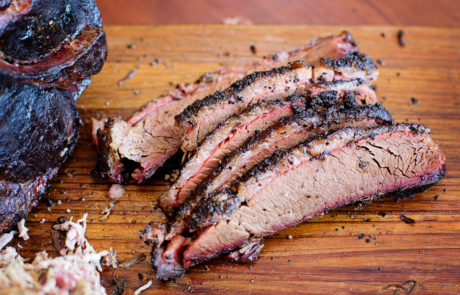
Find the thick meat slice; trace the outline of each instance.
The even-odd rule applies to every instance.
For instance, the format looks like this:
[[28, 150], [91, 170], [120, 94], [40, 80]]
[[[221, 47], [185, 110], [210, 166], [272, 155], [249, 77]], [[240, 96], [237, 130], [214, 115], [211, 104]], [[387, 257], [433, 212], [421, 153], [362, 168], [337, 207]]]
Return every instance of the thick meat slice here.
[[32, 207], [36, 205], [40, 196], [44, 191], [51, 179], [57, 172], [59, 166], [71, 155], [78, 138], [79, 117], [74, 98], [75, 93], [65, 90], [58, 90], [54, 88], [46, 88], [42, 89], [31, 85], [18, 85], [0, 89], [0, 232], [7, 230], [24, 216]]
[[209, 194], [225, 188], [253, 166], [277, 150], [284, 150], [300, 143], [317, 134], [340, 128], [347, 126], [365, 126], [370, 127], [379, 125], [384, 123], [388, 124], [392, 123], [390, 114], [380, 105], [373, 105], [366, 108], [358, 108], [355, 110], [335, 108], [326, 110], [323, 118], [321, 113], [315, 116], [310, 112], [285, 119], [250, 139], [226, 157], [218, 169], [215, 170], [209, 180], [203, 193]]
[[182, 169], [179, 177], [161, 197], [159, 203], [164, 212], [170, 214], [182, 204], [196, 188], [198, 184], [208, 176], [214, 168], [218, 166], [223, 158], [259, 130], [262, 130], [273, 124], [283, 117], [293, 115], [294, 113], [293, 105], [300, 106], [304, 103], [304, 96], [293, 95], [289, 96], [287, 100], [279, 100], [264, 102], [252, 105], [239, 115], [234, 115], [218, 126], [214, 131], [207, 135], [203, 141], [195, 150], [191, 157]]
[[[320, 135], [316, 138], [285, 151], [277, 152], [271, 157], [261, 162], [242, 177], [232, 188], [209, 196], [203, 201], [194, 217], [194, 225], [198, 231], [183, 252], [182, 267], [187, 268], [247, 244], [249, 240], [266, 236], [290, 226], [295, 225], [328, 210], [360, 200], [370, 201], [374, 199], [394, 192], [403, 193], [425, 189], [440, 180], [445, 173], [445, 157], [431, 138], [426, 127], [413, 124], [400, 124], [393, 126], [384, 126], [368, 129], [347, 127], [328, 135]], [[163, 279], [173, 279], [177, 274], [165, 272], [156, 274]]]
[[200, 210], [200, 201], [206, 196], [227, 188], [238, 178], [243, 175], [256, 164], [275, 153], [288, 149], [315, 136], [348, 126], [372, 128], [384, 124], [389, 125], [393, 122], [390, 115], [381, 105], [361, 106], [356, 106], [355, 102], [356, 98], [352, 94], [346, 93], [342, 99], [346, 101], [338, 106], [336, 101], [334, 106], [329, 108], [325, 106], [332, 99], [338, 100], [336, 95], [324, 92], [320, 101], [317, 96], [311, 101], [319, 101], [322, 105], [316, 105], [291, 117], [284, 118], [281, 121], [249, 139], [225, 158], [222, 163], [188, 200], [181, 209], [175, 219], [166, 238], [168, 240], [185, 230], [191, 221], [190, 229], [195, 228], [191, 215], [195, 209]]
[[217, 92], [193, 103], [183, 110], [176, 118], [177, 123], [186, 132], [182, 141], [181, 148], [184, 152], [193, 150], [203, 138], [219, 124], [233, 114], [238, 114], [249, 105], [256, 102], [273, 98], [284, 93], [291, 93], [298, 88], [306, 88], [315, 80], [323, 81], [350, 80], [360, 78], [367, 82], [371, 82], [375, 80], [378, 74], [376, 67], [370, 58], [358, 52], [354, 52], [335, 60], [321, 59], [322, 65], [315, 67], [309, 67], [296, 63], [269, 71], [261, 72], [256, 72], [236, 82], [223, 92]]
[[1, 79], [13, 81], [17, 83], [26, 83], [44, 86], [57, 86], [75, 91], [80, 81], [100, 71], [107, 55], [107, 46], [99, 11], [94, 0], [79, 1], [67, 0], [60, 1], [44, 0], [11, 0], [0, 14], [0, 73]]
[[299, 223], [327, 210], [356, 201], [365, 199], [369, 200], [393, 192], [410, 191], [419, 188], [425, 188], [439, 181], [445, 172], [445, 157], [429, 136], [429, 131], [425, 126], [400, 124], [392, 127], [384, 126], [372, 129], [346, 128], [329, 135], [298, 146], [286, 152], [281, 152], [266, 160], [246, 174], [236, 186], [235, 191], [226, 190], [211, 196], [203, 203], [200, 211], [195, 217], [195, 226], [203, 230], [200, 234], [184, 252], [183, 261], [185, 267], [210, 258], [244, 244], [250, 236], [262, 237]]
[[360, 80], [354, 80], [352, 81], [337, 81], [330, 83], [318, 84], [311, 88], [307, 95], [303, 94], [296, 94], [287, 98], [289, 103], [278, 101], [253, 105], [238, 115], [234, 115], [222, 123], [213, 131], [208, 135], [194, 152], [192, 156], [182, 169], [180, 176], [175, 182], [160, 198], [160, 207], [169, 215], [183, 203], [203, 180], [217, 167], [226, 155], [234, 150], [257, 131], [263, 130], [276, 122], [282, 117], [292, 115], [294, 111], [289, 104], [295, 104], [297, 109], [302, 108], [298, 103], [304, 104], [306, 98], [308, 101], [311, 93], [318, 94], [325, 91], [338, 91], [339, 95], [343, 95], [344, 91], [350, 91], [354, 93], [358, 104], [371, 104], [376, 103], [375, 92], [366, 84], [362, 84]]
[[[335, 59], [357, 50], [356, 45], [349, 33], [345, 32], [339, 35], [315, 40], [305, 47], [289, 53], [283, 52], [243, 66], [223, 68], [213, 73], [206, 73], [193, 84], [180, 84], [175, 90], [152, 102], [139, 112], [133, 115], [127, 122], [115, 119], [102, 130], [96, 139], [98, 150], [98, 163], [95, 171], [97, 175], [106, 176], [113, 182], [123, 182], [132, 176], [140, 182], [152, 176], [159, 167], [172, 155], [178, 151], [184, 130], [175, 125], [174, 117], [190, 104], [199, 99], [218, 91], [224, 90], [237, 80], [255, 71], [269, 70], [274, 67], [278, 67], [291, 61], [300, 60], [310, 64], [317, 64], [321, 57], [327, 57]], [[139, 167], [134, 171], [126, 163], [135, 163]]]

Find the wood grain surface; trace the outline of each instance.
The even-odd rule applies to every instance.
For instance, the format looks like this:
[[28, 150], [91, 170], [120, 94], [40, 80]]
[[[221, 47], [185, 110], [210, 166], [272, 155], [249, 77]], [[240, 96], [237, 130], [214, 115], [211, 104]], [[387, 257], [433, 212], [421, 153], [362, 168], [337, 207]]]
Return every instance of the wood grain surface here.
[[331, 0], [324, 1], [310, 0], [173, 0], [97, 0], [105, 24], [184, 24], [221, 23], [225, 19], [231, 17], [238, 17], [245, 21], [249, 20], [255, 24], [300, 24], [341, 25], [413, 25], [436, 26], [460, 26], [460, 1], [456, 0]]
[[[148, 260], [127, 269], [106, 268], [102, 275], [104, 284], [111, 290], [113, 275], [125, 281], [128, 295], [152, 278], [153, 286], [144, 294], [167, 294], [187, 292], [218, 294], [407, 294], [400, 288], [412, 289], [411, 294], [460, 294], [460, 131], [460, 28], [405, 27], [405, 48], [397, 44], [397, 27], [271, 26], [174, 25], [170, 26], [106, 26], [110, 54], [102, 72], [94, 77], [91, 85], [77, 102], [83, 122], [80, 141], [72, 157], [60, 171], [46, 197], [54, 200], [55, 205], [49, 209], [45, 200], [27, 218], [31, 239], [19, 242], [24, 248], [19, 252], [27, 258], [44, 249], [57, 256], [50, 242], [52, 224], [60, 216], [80, 218], [85, 212], [89, 212], [87, 236], [97, 250], [112, 248], [118, 252], [119, 262], [129, 260], [140, 252], [149, 256], [150, 247], [142, 243], [138, 234], [150, 221], [164, 221], [164, 216], [155, 206], [158, 195], [168, 187], [161, 174], [145, 185], [126, 184], [127, 194], [116, 205], [109, 218], [102, 221], [101, 211], [111, 203], [107, 195], [110, 185], [103, 180], [91, 178], [90, 174], [96, 162], [96, 154], [91, 142], [89, 119], [95, 117], [122, 115], [124, 119], [177, 82], [192, 81], [203, 72], [215, 70], [222, 64], [241, 64], [261, 56], [281, 50], [295, 49], [315, 37], [338, 33], [347, 28], [356, 39], [362, 51], [381, 62], [377, 93], [380, 100], [398, 121], [409, 121], [427, 124], [431, 129], [434, 140], [440, 145], [448, 160], [446, 177], [428, 191], [398, 202], [393, 197], [378, 201], [356, 211], [354, 206], [341, 208], [316, 219], [278, 233], [265, 240], [265, 247], [257, 261], [250, 265], [236, 264], [218, 260], [192, 268], [184, 277], [174, 282], [163, 283], [155, 279], [155, 274]], [[406, 224], [400, 220], [401, 213], [416, 220], [416, 224]], [[135, 75], [120, 86], [116, 83], [134, 69]], [[250, 50], [251, 43], [257, 46], [257, 54], [253, 55]], [[419, 100], [417, 104], [411, 103], [411, 96]], [[159, 64], [151, 63], [156, 59], [162, 60]]]

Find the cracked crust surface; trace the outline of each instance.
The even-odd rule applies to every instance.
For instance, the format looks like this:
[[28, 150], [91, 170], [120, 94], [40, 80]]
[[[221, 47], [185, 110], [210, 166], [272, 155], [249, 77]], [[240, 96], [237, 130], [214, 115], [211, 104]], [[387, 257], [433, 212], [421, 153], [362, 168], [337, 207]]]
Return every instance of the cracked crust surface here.
[[[262, 237], [310, 218], [320, 213], [358, 200], [373, 198], [392, 192], [405, 191], [428, 186], [437, 182], [445, 174], [445, 159], [436, 144], [432, 142], [425, 127], [417, 125], [400, 124], [392, 127], [384, 126], [368, 130], [348, 128], [340, 130], [327, 137], [321, 137], [308, 143], [300, 145], [255, 168], [242, 179], [235, 191], [222, 191], [203, 205], [211, 211], [200, 216], [208, 220], [212, 215], [212, 223], [204, 222], [200, 232], [184, 252], [184, 265], [189, 266], [209, 259], [245, 243], [251, 236]], [[216, 236], [225, 237], [217, 240]]]

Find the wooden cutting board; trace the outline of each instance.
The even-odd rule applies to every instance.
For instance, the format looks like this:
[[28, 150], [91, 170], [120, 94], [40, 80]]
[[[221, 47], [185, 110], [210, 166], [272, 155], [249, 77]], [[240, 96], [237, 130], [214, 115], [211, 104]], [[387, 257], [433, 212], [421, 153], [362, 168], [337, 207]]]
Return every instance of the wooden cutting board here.
[[[427, 124], [431, 129], [434, 140], [440, 145], [448, 160], [447, 176], [438, 184], [426, 192], [397, 202], [392, 197], [376, 202], [357, 211], [351, 206], [332, 211], [324, 216], [278, 233], [265, 240], [265, 247], [257, 261], [250, 265], [234, 264], [219, 260], [193, 268], [182, 278], [174, 282], [163, 283], [155, 279], [149, 259], [128, 269], [106, 269], [102, 275], [104, 284], [111, 290], [112, 276], [125, 280], [128, 295], [152, 278], [153, 286], [145, 293], [159, 294], [188, 292], [220, 294], [299, 294], [405, 294], [404, 288], [414, 294], [460, 294], [460, 122], [460, 28], [404, 27], [406, 46], [401, 48], [397, 41], [397, 27], [364, 27], [175, 25], [171, 26], [106, 26], [109, 48], [109, 56], [102, 72], [94, 77], [91, 85], [78, 101], [82, 122], [80, 141], [72, 157], [62, 169], [52, 185], [48, 197], [56, 203], [50, 210], [44, 200], [27, 218], [31, 239], [20, 243], [23, 249], [19, 252], [27, 258], [44, 249], [56, 255], [50, 243], [50, 227], [59, 216], [80, 218], [85, 212], [89, 212], [87, 236], [97, 250], [112, 248], [118, 251], [119, 262], [129, 260], [140, 252], [149, 256], [150, 247], [142, 243], [138, 234], [150, 221], [164, 221], [164, 215], [154, 207], [159, 194], [169, 186], [160, 175], [145, 185], [126, 185], [127, 195], [117, 203], [108, 220], [101, 220], [101, 211], [111, 203], [107, 195], [110, 185], [89, 175], [96, 162], [96, 152], [91, 143], [89, 118], [120, 115], [125, 118], [178, 82], [192, 81], [204, 72], [214, 70], [223, 64], [240, 64], [277, 51], [295, 49], [315, 37], [336, 34], [345, 29], [350, 31], [363, 51], [381, 63], [377, 91], [379, 99], [398, 121], [408, 121]], [[400, 220], [401, 213], [415, 220], [416, 224], [406, 224]], [[133, 70], [137, 73], [119, 87], [118, 82]], [[255, 55], [249, 50], [252, 44], [258, 48]], [[415, 104], [411, 102], [411, 96], [419, 101]], [[155, 59], [162, 61], [155, 65]]]

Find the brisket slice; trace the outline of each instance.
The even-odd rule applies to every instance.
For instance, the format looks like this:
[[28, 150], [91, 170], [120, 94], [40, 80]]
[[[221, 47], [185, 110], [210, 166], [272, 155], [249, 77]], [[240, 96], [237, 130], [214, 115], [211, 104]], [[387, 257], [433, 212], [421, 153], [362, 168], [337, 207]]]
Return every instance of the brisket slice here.
[[210, 174], [212, 170], [219, 166], [221, 160], [229, 153], [235, 149], [244, 142], [247, 138], [277, 122], [282, 117], [289, 116], [294, 114], [294, 105], [299, 106], [305, 103], [303, 96], [297, 95], [293, 95], [284, 100], [277, 100], [259, 103], [252, 105], [240, 114], [232, 116], [220, 124], [214, 131], [209, 133], [199, 146], [195, 150], [190, 158], [182, 169], [179, 177], [166, 192], [161, 195], [159, 203], [164, 212], [170, 215], [186, 200], [199, 184]]
[[107, 55], [107, 46], [99, 11], [95, 0], [79, 1], [67, 0], [61, 1], [43, 0], [11, 1], [0, 15], [0, 75], [2, 80], [14, 81], [14, 83], [25, 83], [46, 86], [57, 86], [75, 91], [80, 81], [100, 71]]
[[[344, 105], [324, 110], [317, 106], [294, 116], [285, 119], [265, 130], [259, 134], [250, 138], [242, 145], [236, 149], [225, 158], [217, 169], [215, 169], [208, 181], [203, 192], [205, 194], [209, 194], [225, 188], [243, 174], [260, 161], [269, 156], [277, 150], [283, 150], [296, 145], [319, 133], [323, 133], [332, 130], [347, 126], [366, 126], [368, 127], [392, 123], [391, 115], [381, 105], [377, 104], [366, 107], [358, 107], [354, 106], [348, 107]], [[346, 93], [343, 99], [355, 102], [355, 97], [350, 93]], [[330, 95], [330, 91], [322, 94]], [[332, 97], [336, 97], [335, 93]]]
[[51, 179], [57, 172], [59, 167], [72, 153], [78, 138], [79, 117], [74, 98], [74, 93], [67, 90], [58, 90], [54, 88], [41, 88], [31, 85], [4, 86], [0, 91], [0, 232], [6, 231], [18, 221], [37, 204], [40, 196], [49, 184]]
[[308, 67], [295, 63], [269, 71], [255, 72], [236, 82], [224, 91], [215, 93], [193, 103], [183, 110], [176, 118], [178, 125], [186, 131], [180, 148], [185, 152], [193, 150], [203, 138], [219, 124], [233, 114], [239, 113], [249, 105], [258, 101], [270, 99], [284, 93], [288, 94], [300, 87], [307, 87], [317, 80], [322, 82], [327, 81], [362, 79], [368, 83], [374, 81], [378, 75], [375, 65], [369, 57], [359, 52], [352, 52], [343, 57], [333, 60], [321, 58], [322, 64], [316, 67]]
[[[304, 94], [297, 94], [288, 97], [289, 105], [282, 101], [255, 104], [249, 107], [239, 115], [234, 115], [225, 121], [220, 123], [218, 127], [207, 135], [194, 152], [192, 156], [184, 166], [179, 177], [175, 182], [160, 198], [159, 203], [164, 212], [170, 215], [186, 200], [195, 189], [220, 163], [226, 155], [234, 150], [255, 133], [272, 125], [282, 117], [292, 115], [294, 110], [290, 107], [294, 103], [297, 110], [301, 107], [297, 103], [304, 105], [305, 99], [309, 100], [309, 96], [313, 93], [316, 95], [329, 90], [339, 91], [341, 96], [345, 91], [349, 91], [355, 94], [358, 104], [371, 104], [376, 103], [375, 92], [366, 84], [362, 84], [360, 79], [351, 81], [336, 81], [329, 83], [325, 83], [315, 84], [308, 93], [306, 98]], [[333, 98], [337, 97], [334, 93]]]
[[[255, 71], [267, 70], [297, 60], [301, 60], [309, 64], [317, 64], [321, 57], [327, 57], [335, 59], [357, 50], [357, 46], [348, 32], [344, 32], [336, 36], [332, 36], [315, 40], [305, 47], [288, 53], [284, 52], [273, 55], [240, 67], [234, 67], [222, 68], [215, 72], [202, 75], [195, 83], [178, 85], [177, 89], [152, 102], [140, 111], [132, 116], [127, 122], [114, 118], [98, 135], [97, 130], [93, 131], [96, 136], [95, 140], [98, 151], [98, 163], [94, 173], [103, 177], [108, 177], [111, 182], [124, 182], [131, 176], [141, 182], [152, 176], [155, 172], [169, 157], [177, 152], [180, 146], [180, 142], [184, 131], [175, 125], [174, 117], [180, 113], [187, 106], [195, 101], [220, 90], [224, 90], [237, 80]], [[133, 172], [132, 163], [139, 167]]]
[[[176, 269], [184, 269], [222, 254], [228, 253], [238, 248], [238, 252], [245, 246], [257, 239], [302, 222], [331, 209], [357, 201], [369, 201], [393, 192], [404, 193], [425, 189], [440, 180], [445, 173], [445, 157], [431, 138], [426, 127], [414, 124], [399, 124], [392, 126], [382, 126], [368, 129], [356, 128], [345, 128], [328, 135], [324, 134], [288, 150], [278, 152], [258, 164], [236, 182], [231, 189], [224, 190], [207, 197], [194, 217], [198, 231], [189, 243], [186, 239], [182, 245], [172, 245], [165, 249], [154, 250], [154, 257], [157, 268], [157, 276], [165, 280], [177, 277], [180, 272], [168, 272], [161, 263], [176, 263]], [[241, 253], [231, 253], [232, 257], [251, 257], [251, 252], [257, 254], [259, 248], [256, 243]], [[166, 257], [156, 254], [176, 250], [182, 254], [182, 258], [173, 262]]]
[[[357, 106], [355, 100], [360, 100], [347, 92], [343, 97], [339, 97], [341, 104], [337, 101], [338, 95], [325, 92], [322, 98], [316, 97], [311, 100], [316, 101], [317, 105], [309, 106], [308, 110], [301, 110], [296, 115], [284, 118], [278, 123], [273, 125], [256, 135], [250, 138], [243, 144], [225, 157], [220, 165], [200, 186], [182, 207], [171, 226], [166, 239], [170, 239], [184, 230], [194, 231], [196, 227], [196, 220], [191, 219], [195, 210], [200, 210], [202, 199], [220, 190], [228, 188], [237, 179], [258, 163], [276, 152], [288, 149], [319, 134], [326, 134], [334, 130], [346, 127], [363, 127], [370, 128], [384, 124], [391, 125], [392, 121], [390, 114], [380, 105], [362, 106]], [[329, 101], [335, 105], [328, 106]]]

